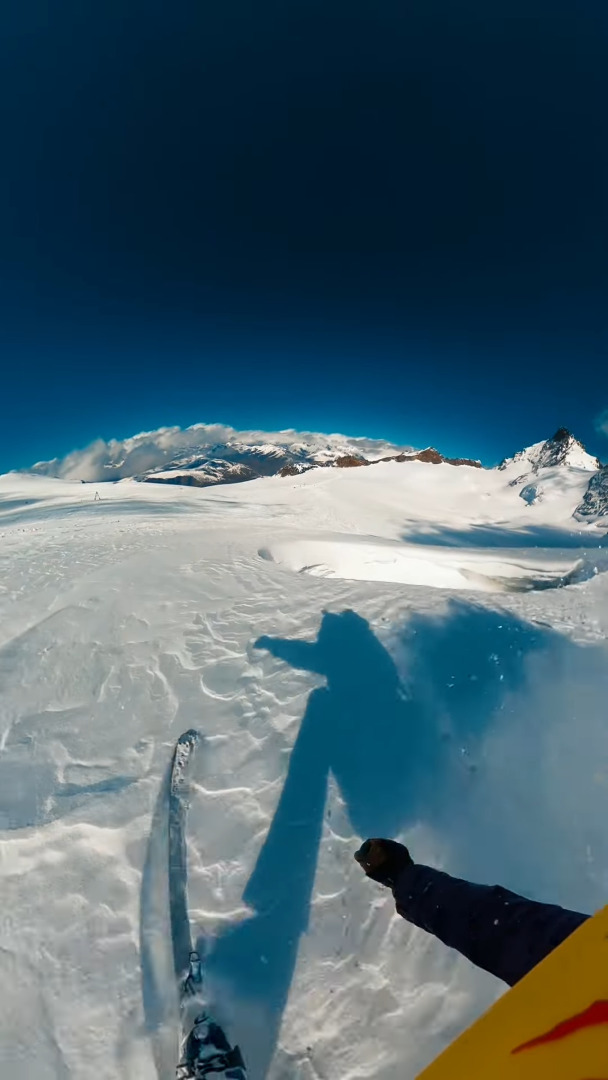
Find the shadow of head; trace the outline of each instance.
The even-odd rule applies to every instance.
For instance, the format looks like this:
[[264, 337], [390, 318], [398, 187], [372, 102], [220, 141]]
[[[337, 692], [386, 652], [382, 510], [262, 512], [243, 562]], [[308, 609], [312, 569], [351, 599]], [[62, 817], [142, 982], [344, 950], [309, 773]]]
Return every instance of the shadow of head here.
[[[339, 614], [324, 612], [316, 643], [302, 641], [263, 637], [256, 642], [256, 648], [266, 649], [276, 657], [295, 667], [325, 676], [329, 689], [350, 696], [355, 696], [360, 688], [374, 679], [378, 689], [384, 684], [389, 688], [394, 688], [398, 682], [397, 674], [389, 655], [375, 636], [367, 621], [352, 610], [347, 610]], [[363, 657], [366, 662], [361, 665], [354, 665], [352, 660]]]

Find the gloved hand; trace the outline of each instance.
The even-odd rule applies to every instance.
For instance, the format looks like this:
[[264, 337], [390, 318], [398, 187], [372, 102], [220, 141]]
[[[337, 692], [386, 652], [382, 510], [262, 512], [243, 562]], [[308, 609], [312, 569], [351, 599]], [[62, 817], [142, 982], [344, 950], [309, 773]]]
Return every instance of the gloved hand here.
[[392, 888], [403, 869], [414, 864], [407, 848], [403, 845], [390, 839], [374, 838], [366, 840], [354, 855], [355, 860], [359, 863], [368, 877], [388, 887]]

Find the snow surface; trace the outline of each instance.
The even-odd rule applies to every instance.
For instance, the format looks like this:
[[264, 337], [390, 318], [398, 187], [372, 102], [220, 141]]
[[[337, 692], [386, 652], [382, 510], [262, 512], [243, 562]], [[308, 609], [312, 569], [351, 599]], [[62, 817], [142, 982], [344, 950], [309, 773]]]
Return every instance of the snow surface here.
[[571, 516], [588, 483], [589, 471], [563, 466], [540, 471], [545, 497], [528, 505], [519, 495], [517, 462], [500, 471], [392, 461], [369, 469], [316, 469], [299, 476], [203, 490], [122, 482], [99, 486], [21, 475], [0, 476], [0, 675], [0, 848], [3, 900], [0, 928], [0, 1076], [18, 1080], [170, 1080], [177, 1050], [166, 871], [168, 771], [176, 738], [191, 727], [202, 735], [194, 762], [188, 845], [188, 887], [193, 938], [205, 955], [210, 1005], [243, 1050], [253, 1080], [410, 1080], [505, 988], [396, 915], [391, 896], [363, 876], [351, 857], [363, 836], [401, 836], [417, 858], [474, 880], [501, 883], [532, 896], [592, 912], [608, 893], [608, 750], [606, 739], [608, 592], [606, 537], [596, 526], [575, 527]]

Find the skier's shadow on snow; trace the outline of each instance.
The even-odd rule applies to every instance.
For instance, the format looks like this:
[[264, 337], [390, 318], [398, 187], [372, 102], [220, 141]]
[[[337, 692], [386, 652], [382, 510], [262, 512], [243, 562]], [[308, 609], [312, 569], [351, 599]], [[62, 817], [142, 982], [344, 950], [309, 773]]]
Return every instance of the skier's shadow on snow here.
[[352, 611], [324, 615], [316, 643], [263, 637], [255, 645], [294, 667], [324, 675], [328, 685], [312, 691], [291, 756], [286, 780], [271, 826], [242, 897], [254, 915], [222, 933], [209, 949], [202, 938], [198, 944], [200, 952], [209, 952], [207, 963], [211, 984], [222, 985], [234, 1003], [230, 1022], [245, 1052], [252, 1080], [263, 1080], [273, 1055], [295, 965], [300, 938], [307, 928], [330, 771], [340, 788], [354, 831], [360, 836], [395, 835], [417, 819], [432, 820], [434, 801], [455, 761], [466, 771], [461, 749], [480, 736], [505, 693], [516, 689], [523, 679], [524, 654], [555, 637], [509, 615], [462, 603], [455, 603], [439, 617], [413, 615], [407, 626], [408, 689], [402, 687], [394, 662], [364, 619]]

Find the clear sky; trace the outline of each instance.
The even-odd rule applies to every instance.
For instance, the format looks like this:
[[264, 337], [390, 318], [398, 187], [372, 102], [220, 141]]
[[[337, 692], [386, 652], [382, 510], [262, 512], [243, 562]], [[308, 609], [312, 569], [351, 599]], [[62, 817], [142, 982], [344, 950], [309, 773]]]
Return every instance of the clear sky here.
[[365, 434], [495, 461], [565, 425], [606, 460], [608, 441], [596, 422], [608, 405], [608, 9], [604, 0], [424, 0], [259, 0], [63, 0], [23, 0], [3, 7], [0, 29], [3, 164], [0, 173], [0, 348], [2, 352], [0, 470], [27, 465], [103, 437], [122, 437], [162, 425], [220, 421], [237, 427], [298, 428]]

